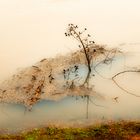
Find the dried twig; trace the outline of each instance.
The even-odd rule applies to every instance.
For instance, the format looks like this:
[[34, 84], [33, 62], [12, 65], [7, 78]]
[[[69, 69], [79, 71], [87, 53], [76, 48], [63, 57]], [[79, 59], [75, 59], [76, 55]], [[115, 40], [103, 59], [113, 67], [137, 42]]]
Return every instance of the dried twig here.
[[138, 97], [140, 97], [140, 95], [135, 94], [131, 92], [130, 92], [122, 87], [122, 86], [119, 85], [115, 79], [117, 77], [122, 74], [126, 73], [130, 73], [135, 72], [135, 73], [140, 72], [140, 70], [125, 70], [127, 71], [123, 71], [116, 74], [112, 77], [113, 82], [122, 90], [128, 94]]

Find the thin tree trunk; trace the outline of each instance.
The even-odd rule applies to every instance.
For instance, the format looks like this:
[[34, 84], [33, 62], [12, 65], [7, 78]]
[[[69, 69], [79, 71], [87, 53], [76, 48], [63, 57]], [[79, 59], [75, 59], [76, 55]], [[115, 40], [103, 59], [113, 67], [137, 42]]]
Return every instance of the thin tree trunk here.
[[77, 36], [79, 40], [82, 45], [84, 52], [87, 62], [88, 69], [88, 73], [85, 80], [83, 84], [84, 86], [87, 82], [88, 85], [88, 81], [90, 77], [91, 71], [91, 65], [90, 67], [91, 62], [89, 58], [88, 54], [86, 50], [86, 48], [79, 34], [75, 31], [74, 31]]

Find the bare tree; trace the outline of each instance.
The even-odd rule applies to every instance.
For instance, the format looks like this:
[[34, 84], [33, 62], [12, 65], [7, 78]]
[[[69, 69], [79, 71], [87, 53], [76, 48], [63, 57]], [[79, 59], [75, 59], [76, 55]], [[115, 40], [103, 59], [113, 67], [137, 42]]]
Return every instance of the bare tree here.
[[65, 32], [65, 36], [71, 37], [71, 36], [75, 39], [80, 43], [79, 47], [81, 48], [82, 47], [84, 52], [87, 63], [88, 71], [87, 75], [83, 84], [83, 85], [88, 84], [90, 75], [91, 73], [91, 57], [89, 53], [89, 47], [95, 43], [94, 41], [90, 41], [89, 38], [92, 37], [88, 34], [85, 36], [83, 36], [83, 34], [87, 29], [86, 27], [82, 32], [78, 30], [78, 26], [73, 24], [69, 24], [68, 27], [68, 29], [66, 33]]
[[[86, 29], [85, 27], [83, 31], [79, 31], [79, 30], [78, 26], [73, 24], [69, 24], [68, 26], [67, 33], [66, 31], [65, 36], [70, 37], [72, 37], [80, 43], [79, 46], [83, 51], [81, 52], [84, 52], [86, 63], [88, 70], [88, 72], [84, 81], [82, 85], [83, 86], [85, 86], [85, 84], [89, 85], [89, 81], [92, 70], [92, 63], [93, 65], [92, 59], [92, 55], [97, 52], [98, 49], [99, 54], [104, 54], [105, 59], [101, 62], [107, 63], [105, 62], [113, 60], [109, 57], [109, 53], [113, 50], [107, 52], [106, 56], [104, 53], [105, 53], [106, 50], [102, 47], [97, 45], [95, 45], [95, 42], [90, 40], [91, 35], [87, 34], [84, 33], [87, 31], [87, 27]], [[86, 92], [87, 95], [83, 96], [86, 98], [87, 105], [86, 106], [86, 117], [88, 120], [89, 114], [89, 102], [90, 102], [97, 106], [102, 107], [103, 107], [103, 106], [95, 104], [92, 100], [91, 101], [90, 94], [89, 96]], [[92, 53], [91, 55], [90, 48], [93, 47], [93, 48], [92, 49]], [[63, 70], [64, 74], [66, 73], [66, 70]], [[70, 87], [74, 86], [73, 85], [73, 81], [71, 85]], [[92, 46], [95, 46], [96, 47], [94, 47]], [[65, 75], [64, 76], [65, 78]]]

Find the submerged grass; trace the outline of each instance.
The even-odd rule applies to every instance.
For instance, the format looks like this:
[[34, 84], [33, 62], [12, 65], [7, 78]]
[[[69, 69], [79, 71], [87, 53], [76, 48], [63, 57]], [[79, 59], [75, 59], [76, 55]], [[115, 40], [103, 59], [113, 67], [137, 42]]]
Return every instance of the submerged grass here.
[[62, 128], [52, 127], [36, 128], [30, 131], [26, 132], [21, 132], [20, 134], [14, 135], [7, 135], [9, 134], [4, 135], [0, 135], [0, 140], [140, 140], [140, 122], [126, 122], [122, 121], [120, 122], [115, 122], [106, 124], [102, 124], [85, 128]]

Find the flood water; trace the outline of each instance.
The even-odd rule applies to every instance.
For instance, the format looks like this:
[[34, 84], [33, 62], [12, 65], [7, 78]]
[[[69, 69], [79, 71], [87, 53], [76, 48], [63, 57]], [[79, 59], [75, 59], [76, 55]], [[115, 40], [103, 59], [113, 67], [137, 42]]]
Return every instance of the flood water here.
[[[17, 132], [24, 129], [39, 127], [50, 125], [63, 126], [86, 126], [88, 125], [100, 123], [113, 120], [113, 121], [124, 120], [139, 120], [140, 118], [140, 113], [139, 109], [140, 105], [139, 99], [135, 99], [131, 97], [127, 97], [127, 98], [121, 96], [118, 102], [114, 101], [113, 98], [109, 100], [110, 99], [106, 99], [106, 100], [93, 97], [89, 97], [89, 101], [88, 110], [87, 109], [87, 98], [82, 98], [81, 96], [75, 97], [70, 97], [72, 96], [64, 98], [58, 101], [45, 100], [38, 103], [33, 107], [32, 111], [26, 111], [24, 107], [25, 106], [13, 104], [0, 104], [0, 115], [1, 113], [0, 122], [0, 128], [5, 131], [13, 132]], [[88, 120], [87, 117], [87, 110], [88, 112]]]
[[[43, 100], [34, 105], [32, 111], [27, 111], [23, 105], [12, 104], [0, 103], [0, 129], [11, 132], [16, 132], [25, 129], [35, 127], [39, 127], [46, 126], [51, 124], [53, 125], [78, 126], [82, 126], [99, 123], [108, 121], [112, 120], [116, 121], [121, 120], [140, 120], [140, 109], [139, 111], [140, 103], [140, 97], [136, 97], [123, 91], [114, 84], [110, 77], [118, 72], [124, 70], [127, 66], [127, 69], [134, 64], [134, 66], [139, 64], [134, 63], [136, 58], [140, 55], [134, 55], [128, 54], [125, 60], [123, 56], [116, 57], [113, 62], [112, 65], [108, 65], [102, 64], [97, 67], [97, 72], [93, 71], [94, 75], [90, 82], [93, 83], [96, 94], [88, 98], [89, 103], [87, 108], [87, 97], [75, 96], [71, 96], [65, 97], [57, 101], [49, 100]], [[119, 84], [128, 91], [140, 96], [140, 85], [139, 87], [140, 79], [140, 73], [126, 73], [121, 75], [116, 79]], [[85, 69], [81, 67], [81, 72], [78, 72], [82, 75], [84, 75], [84, 71]], [[118, 98], [115, 100], [116, 96]], [[88, 118], [86, 117], [88, 113]]]
[[[86, 27], [93, 40], [98, 44], [107, 44], [108, 47], [117, 47], [127, 54], [115, 59], [112, 64], [108, 65], [102, 64], [97, 67], [96, 71], [92, 70], [94, 75], [91, 79], [94, 89], [99, 96], [90, 97], [88, 109], [88, 119], [86, 119], [87, 111], [87, 98], [77, 97], [66, 97], [58, 101], [44, 100], [36, 104], [33, 108], [31, 112], [25, 110], [23, 105], [0, 103], [0, 129], [7, 129], [10, 131], [15, 131], [32, 127], [37, 127], [49, 124], [53, 124], [57, 125], [61, 124], [70, 125], [87, 125], [108, 120], [140, 120], [140, 98], [127, 93], [118, 88], [111, 79], [112, 76], [118, 72], [131, 69], [132, 67], [139, 68], [140, 66], [140, 20], [140, 7], [139, 9], [140, 1], [138, 0], [119, 0], [115, 1], [109, 0], [104, 1], [96, 0], [41, 0], [26, 0], [22, 1], [16, 0], [0, 0], [0, 16], [1, 20], [0, 25], [0, 64], [1, 68], [0, 75], [0, 84], [4, 79], [8, 79], [11, 75], [15, 74], [17, 69], [30, 66], [44, 58], [49, 57], [53, 57], [58, 54], [65, 54], [74, 50], [77, 48], [77, 44], [71, 39], [67, 39], [64, 35], [68, 24], [71, 23], [77, 24], [81, 30]], [[116, 78], [117, 82], [128, 91], [137, 95], [140, 96], [140, 73], [126, 73]], [[82, 68], [81, 75], [85, 75], [85, 68]]]

